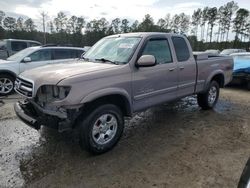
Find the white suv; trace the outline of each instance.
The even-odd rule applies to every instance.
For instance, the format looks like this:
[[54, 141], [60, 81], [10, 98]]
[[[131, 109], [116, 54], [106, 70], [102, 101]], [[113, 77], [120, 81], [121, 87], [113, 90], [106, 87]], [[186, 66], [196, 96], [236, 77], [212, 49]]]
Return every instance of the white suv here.
[[5, 60], [0, 60], [0, 95], [7, 95], [13, 92], [15, 77], [26, 70], [49, 64], [63, 63], [68, 62], [73, 59], [80, 58], [85, 51], [83, 48], [67, 47], [48, 47], [39, 46], [27, 48], [11, 56]]

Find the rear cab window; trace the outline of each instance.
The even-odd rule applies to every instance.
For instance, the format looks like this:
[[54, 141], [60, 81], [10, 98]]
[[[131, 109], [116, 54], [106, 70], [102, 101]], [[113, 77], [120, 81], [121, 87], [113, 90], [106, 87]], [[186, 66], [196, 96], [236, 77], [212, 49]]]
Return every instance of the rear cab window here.
[[184, 38], [180, 37], [174, 37], [176, 36], [172, 37], [172, 41], [174, 46], [175, 51], [178, 62], [180, 62], [187, 61], [190, 57], [190, 52], [187, 44]]

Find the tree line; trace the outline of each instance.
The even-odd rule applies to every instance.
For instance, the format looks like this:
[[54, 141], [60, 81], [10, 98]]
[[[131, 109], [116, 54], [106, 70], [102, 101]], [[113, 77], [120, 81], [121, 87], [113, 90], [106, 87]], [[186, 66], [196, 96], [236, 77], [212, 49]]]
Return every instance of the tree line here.
[[[78, 46], [92, 45], [101, 38], [108, 35], [131, 32], [141, 32], [145, 31], [158, 32], [171, 32], [186, 35], [189, 39], [194, 50], [203, 50], [209, 48], [217, 49], [230, 48], [244, 48], [249, 49], [250, 43], [250, 11], [244, 8], [240, 8], [236, 2], [231, 1], [219, 7], [206, 7], [195, 10], [191, 16], [184, 13], [176, 14], [172, 16], [169, 14], [155, 22], [153, 18], [148, 14], [146, 14], [141, 23], [137, 20], [131, 22], [127, 19], [115, 18], [109, 22], [106, 18], [94, 19], [87, 22], [84, 17], [68, 16], [63, 12], [59, 12], [54, 19], [49, 19], [46, 13], [42, 12], [41, 14], [42, 30], [39, 30], [37, 26], [31, 18], [25, 19], [21, 17], [17, 18], [6, 16], [4, 12], [0, 10], [0, 39], [7, 38], [17, 38], [37, 40], [43, 43], [70, 44]], [[229, 40], [230, 33], [234, 33], [234, 40]]]

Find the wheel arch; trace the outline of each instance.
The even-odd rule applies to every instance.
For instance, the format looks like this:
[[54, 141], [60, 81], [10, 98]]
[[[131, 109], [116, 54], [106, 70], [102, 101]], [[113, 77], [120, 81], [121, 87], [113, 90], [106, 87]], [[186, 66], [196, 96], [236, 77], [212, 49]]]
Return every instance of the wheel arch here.
[[87, 106], [91, 106], [93, 109], [93, 106], [110, 103], [111, 104], [117, 105], [122, 111], [125, 116], [132, 116], [131, 99], [130, 101], [129, 94], [124, 90], [122, 90], [114, 88], [109, 88], [101, 90], [91, 93], [85, 97], [81, 100], [81, 104], [83, 104], [83, 108]]
[[214, 80], [215, 82], [216, 80], [219, 85], [221, 89], [222, 88], [223, 88], [225, 84], [225, 78], [224, 74], [222, 70], [220, 70], [213, 72], [208, 78], [205, 86], [205, 90], [208, 89], [209, 85], [211, 82], [212, 81]]
[[13, 72], [8, 70], [0, 70], [0, 74], [6, 74], [12, 76], [14, 78], [16, 78], [17, 75]]

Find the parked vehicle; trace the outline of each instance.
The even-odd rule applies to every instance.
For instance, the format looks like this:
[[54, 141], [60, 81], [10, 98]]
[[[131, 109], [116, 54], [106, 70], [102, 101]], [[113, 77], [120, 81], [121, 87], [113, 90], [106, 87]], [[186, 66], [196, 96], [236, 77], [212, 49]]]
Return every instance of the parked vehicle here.
[[205, 52], [211, 55], [219, 55], [220, 53], [220, 51], [219, 50], [211, 49], [207, 49], [209, 50], [205, 50]]
[[242, 174], [240, 178], [240, 180], [238, 184], [238, 188], [250, 188], [250, 158], [249, 158], [243, 170]]
[[250, 91], [250, 53], [248, 52], [244, 52], [246, 53], [235, 53], [230, 55], [234, 58], [233, 81], [234, 82], [241, 83], [247, 85], [247, 87]]
[[26, 70], [32, 69], [38, 67], [49, 64], [53, 64], [67, 62], [71, 59], [80, 58], [82, 53], [84, 52], [83, 48], [65, 47], [48, 47], [39, 46], [27, 48], [11, 56], [5, 60], [0, 60], [0, 95], [8, 95], [13, 91], [14, 87], [14, 82], [17, 75]]
[[40, 42], [36, 41], [29, 40], [11, 39], [2, 39], [4, 40], [0, 40], [0, 59], [6, 59], [10, 56], [13, 55], [18, 52], [26, 48], [36, 46], [40, 46], [41, 44]]
[[225, 49], [219, 54], [224, 55], [229, 55], [235, 53], [246, 52], [246, 50], [244, 49]]
[[124, 116], [132, 116], [134, 112], [142, 111], [153, 106], [194, 94], [198, 94], [198, 103], [202, 109], [211, 109], [216, 105], [219, 95], [219, 88], [230, 82], [232, 77], [233, 61], [231, 57], [209, 57], [206, 53], [193, 55], [191, 47], [187, 39], [181, 35], [162, 33], [131, 33], [109, 36], [104, 38], [95, 44], [84, 56], [85, 63], [76, 63], [42, 67], [24, 72], [17, 78], [15, 87], [17, 92], [27, 99], [17, 102], [14, 107], [16, 113], [19, 118], [32, 127], [36, 129], [40, 129], [41, 125], [49, 127], [55, 128], [60, 132], [75, 128], [79, 128], [80, 140], [81, 145], [88, 150], [94, 153], [103, 153], [113, 148], [120, 138], [122, 134], [124, 126]]

